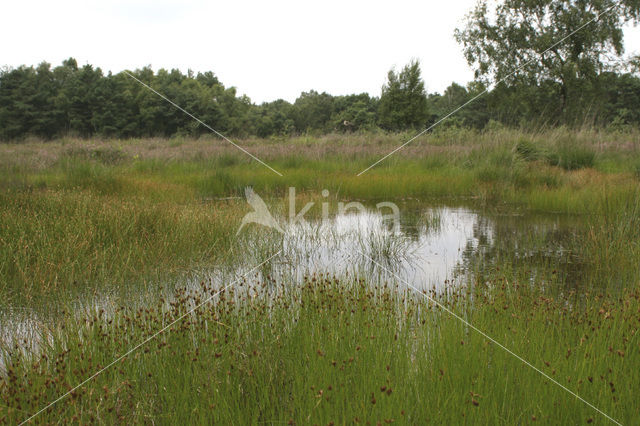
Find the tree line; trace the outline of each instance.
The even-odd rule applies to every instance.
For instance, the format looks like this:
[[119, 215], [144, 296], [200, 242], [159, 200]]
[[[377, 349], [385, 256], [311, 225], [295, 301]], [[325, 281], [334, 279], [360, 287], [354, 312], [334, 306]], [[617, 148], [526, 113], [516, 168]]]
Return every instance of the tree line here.
[[[640, 124], [640, 57], [632, 58], [623, 64], [611, 60], [623, 55], [622, 25], [629, 21], [637, 23], [640, 12], [640, 0], [627, 0], [617, 3], [600, 0], [504, 0], [492, 11], [486, 1], [480, 1], [468, 16], [464, 28], [456, 30], [455, 35], [469, 64], [475, 69], [476, 79], [467, 85], [453, 83], [441, 93], [427, 93], [418, 62], [412, 61], [399, 70], [390, 70], [379, 97], [365, 93], [339, 96], [314, 91], [304, 92], [292, 103], [284, 100], [255, 104], [246, 96], [239, 96], [235, 87], [227, 87], [211, 72], [195, 73], [161, 69], [155, 72], [148, 66], [130, 73], [220, 132], [234, 137], [288, 135], [306, 133], [348, 132], [373, 130], [398, 131], [427, 128], [460, 106], [466, 106], [438, 125], [481, 128], [497, 123], [508, 126], [636, 126]], [[54, 68], [48, 63], [0, 70], [0, 139], [13, 141], [32, 136], [48, 139], [66, 135], [127, 138], [182, 135], [197, 136], [208, 130], [124, 73], [111, 74], [91, 65], [78, 66], [76, 59], [70, 58]], [[576, 33], [561, 43], [552, 44], [591, 20], [589, 28]]]

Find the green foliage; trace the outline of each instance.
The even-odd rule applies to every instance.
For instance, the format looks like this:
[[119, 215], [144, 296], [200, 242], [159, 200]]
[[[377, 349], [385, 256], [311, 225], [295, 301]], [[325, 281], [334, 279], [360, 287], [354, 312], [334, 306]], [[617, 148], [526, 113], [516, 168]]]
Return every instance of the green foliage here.
[[[33, 135], [48, 138], [69, 134], [87, 137], [96, 135], [114, 137], [167, 136], [177, 134], [197, 135], [208, 133], [206, 129], [123, 73], [103, 75], [102, 71], [89, 65], [79, 68], [75, 60], [71, 58], [52, 70], [49, 64], [43, 63], [36, 69], [26, 66], [0, 73], [0, 139], [11, 140]], [[136, 77], [168, 97], [216, 129], [233, 134], [253, 134], [248, 112], [253, 106], [246, 97], [237, 97], [235, 88], [225, 88], [211, 73], [183, 75], [179, 70], [168, 71], [161, 69], [155, 74], [149, 67], [132, 72]]]
[[[640, 8], [633, 0], [622, 1], [623, 14], [606, 12], [614, 5], [610, 2], [591, 1], [577, 2], [569, 0], [554, 0], [536, 1], [517, 0], [498, 3], [495, 12], [489, 9], [487, 1], [481, 1], [469, 16], [466, 28], [455, 32], [457, 40], [463, 44], [465, 56], [470, 64], [476, 66], [477, 77], [489, 76], [498, 81], [508, 78], [539, 82], [549, 79], [561, 82], [566, 89], [577, 78], [592, 77], [596, 71], [604, 67], [604, 52], [607, 47], [611, 47], [610, 53], [621, 54], [623, 49], [622, 40], [622, 24], [628, 20], [637, 20]], [[589, 29], [553, 47], [553, 42], [564, 35], [571, 33], [587, 22], [591, 22]], [[540, 53], [551, 46], [552, 50], [540, 57]], [[495, 22], [491, 19], [495, 14]]]
[[375, 128], [377, 119], [378, 100], [369, 96], [368, 94], [364, 94], [335, 97], [336, 113], [333, 118], [336, 128], [345, 132], [363, 130], [370, 130]]
[[[494, 10], [483, 0], [476, 7], [468, 17], [466, 27], [455, 31], [455, 37], [463, 46], [465, 56], [469, 64], [475, 67], [476, 77], [485, 81], [499, 82], [495, 103], [507, 115], [506, 120], [510, 123], [518, 124], [518, 117], [533, 117], [542, 113], [545, 120], [580, 123], [593, 115], [593, 105], [599, 105], [602, 89], [598, 87], [598, 78], [602, 70], [610, 69], [611, 57], [618, 57], [623, 53], [622, 34], [623, 24], [628, 21], [638, 22], [640, 6], [636, 0], [626, 0], [617, 5], [609, 1], [594, 1], [553, 0], [535, 1], [520, 0], [499, 2]], [[572, 32], [577, 31], [588, 22], [589, 27], [559, 43], [555, 43]], [[615, 10], [609, 11], [615, 5]]]
[[[154, 71], [148, 67], [131, 72], [134, 76], [169, 98], [218, 131], [233, 137], [279, 137], [303, 134], [349, 133], [381, 129], [408, 133], [439, 122], [438, 128], [485, 128], [489, 123], [531, 129], [567, 122], [582, 125], [610, 126], [621, 131], [640, 124], [640, 78], [632, 74], [619, 74], [609, 71], [576, 80], [568, 108], [562, 100], [562, 82], [548, 78], [537, 81], [519, 80], [509, 83], [503, 82], [490, 91], [482, 80], [471, 82], [466, 87], [453, 83], [441, 94], [426, 94], [418, 63], [413, 60], [399, 72], [390, 71], [380, 99], [366, 93], [338, 96], [312, 91], [304, 92], [292, 103], [281, 99], [255, 106], [247, 96], [238, 96], [236, 89], [225, 87], [212, 72], [183, 74], [179, 69]], [[32, 67], [0, 70], [0, 140], [17, 141], [32, 136], [47, 139], [61, 136], [123, 138], [150, 137], [200, 137], [210, 131], [123, 73], [106, 74], [90, 65], [79, 67], [71, 57], [53, 70], [48, 62]], [[457, 112], [443, 122], [439, 120], [453, 111]]]
[[[0, 140], [18, 140], [30, 135], [50, 139], [58, 136], [71, 135], [87, 138], [94, 136], [122, 138], [163, 136], [200, 136], [210, 131], [123, 73], [103, 75], [102, 71], [89, 65], [79, 68], [75, 60], [71, 58], [52, 70], [49, 64], [43, 63], [36, 68], [24, 66], [0, 72]], [[164, 95], [218, 131], [236, 137], [255, 135], [260, 137], [281, 136], [311, 132], [315, 133], [344, 132], [372, 129], [377, 125], [377, 99], [365, 94], [334, 96], [314, 91], [305, 92], [292, 104], [281, 99], [255, 106], [247, 96], [238, 96], [235, 88], [226, 88], [212, 72], [184, 74], [176, 69], [169, 71], [160, 68], [157, 73], [146, 67], [132, 72], [135, 77]]]
[[598, 123], [611, 123], [612, 127], [623, 128], [633, 126], [637, 126], [640, 121], [640, 80], [637, 76], [630, 74], [618, 74], [611, 72], [601, 74], [598, 83], [601, 95], [597, 119]]
[[415, 60], [408, 63], [398, 74], [393, 70], [389, 70], [387, 83], [383, 87], [379, 107], [379, 122], [381, 127], [388, 130], [400, 130], [410, 128], [416, 128], [425, 126], [428, 115], [428, 106], [423, 82], [421, 78], [420, 64]]
[[442, 95], [436, 93], [428, 95], [429, 125], [446, 116], [453, 111], [466, 104], [466, 106], [442, 122], [438, 127], [459, 127], [482, 128], [488, 123], [490, 114], [487, 109], [487, 100], [485, 96], [476, 97], [485, 91], [486, 87], [482, 83], [476, 82], [472, 82], [466, 88], [456, 83], [452, 83], [449, 87], [447, 87]]
[[309, 92], [303, 92], [294, 104], [295, 107], [293, 116], [294, 124], [299, 131], [304, 132], [311, 130], [319, 130], [325, 132], [329, 129], [331, 116], [334, 112], [334, 102], [333, 97], [325, 92], [321, 93], [312, 90]]
[[255, 116], [254, 120], [256, 127], [256, 135], [260, 137], [267, 137], [271, 135], [276, 135], [283, 136], [292, 134], [295, 129], [295, 123], [292, 117], [293, 105], [281, 99], [268, 103], [264, 103], [260, 106], [256, 108], [254, 112]]

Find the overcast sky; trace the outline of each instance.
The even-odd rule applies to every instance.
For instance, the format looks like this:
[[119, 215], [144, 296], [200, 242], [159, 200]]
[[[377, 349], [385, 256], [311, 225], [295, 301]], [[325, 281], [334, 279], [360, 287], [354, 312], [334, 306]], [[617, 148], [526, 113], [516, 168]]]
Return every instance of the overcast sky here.
[[[164, 0], [97, 1], [89, 0], [65, 1], [22, 1], [4, 1], [0, 21], [0, 65], [17, 66], [22, 64], [35, 65], [44, 60], [56, 66], [69, 56], [75, 57], [80, 65], [88, 63], [114, 72], [151, 65], [155, 70], [162, 68], [214, 72], [226, 86], [235, 86], [257, 103], [282, 98], [292, 101], [303, 91], [314, 89], [336, 95], [366, 92], [378, 97], [388, 70], [395, 65], [398, 69], [413, 58], [420, 60], [428, 92], [441, 91], [454, 81], [464, 84], [472, 79], [473, 74], [463, 58], [460, 47], [453, 38], [454, 28], [462, 26], [464, 17], [474, 6], [476, 0], [422, 1], [340, 1], [328, 0], [311, 3], [289, 0], [209, 2], [193, 0], [171, 2]], [[628, 53], [640, 51], [640, 27], [626, 30], [625, 44]]]

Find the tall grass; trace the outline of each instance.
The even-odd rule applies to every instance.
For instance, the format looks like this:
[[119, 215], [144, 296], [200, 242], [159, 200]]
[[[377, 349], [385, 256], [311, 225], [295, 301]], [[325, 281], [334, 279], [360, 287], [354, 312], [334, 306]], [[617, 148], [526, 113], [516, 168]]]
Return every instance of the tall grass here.
[[[252, 288], [246, 285], [222, 294], [219, 299], [186, 318], [37, 417], [36, 422], [123, 423], [248, 423], [333, 424], [356, 423], [520, 424], [535, 421], [554, 423], [606, 423], [605, 417], [423, 298], [414, 297], [393, 286], [372, 287], [362, 280], [341, 280], [325, 276], [311, 276], [298, 285], [269, 281]], [[640, 415], [633, 389], [640, 379], [639, 356], [635, 339], [639, 322], [627, 320], [640, 308], [638, 291], [626, 292], [619, 298], [590, 297], [579, 310], [573, 297], [554, 301], [530, 288], [495, 275], [490, 282], [450, 294], [440, 302], [618, 421], [629, 425]], [[45, 351], [33, 358], [14, 352], [6, 375], [0, 378], [0, 421], [12, 423], [23, 420], [174, 319], [215, 291], [203, 282], [201, 294], [178, 290], [170, 305], [161, 301], [152, 307], [106, 313], [101, 311], [81, 322], [68, 320]]]
[[137, 197], [107, 196], [80, 189], [68, 190], [51, 191], [0, 191], [0, 239], [3, 245], [0, 255], [0, 275], [2, 282], [2, 306], [23, 305], [36, 306], [45, 301], [52, 302], [56, 299], [63, 301], [81, 294], [90, 294], [104, 288], [116, 289], [124, 292], [137, 286], [156, 286], [161, 282], [203, 265], [212, 265], [224, 258], [233, 234], [229, 223], [242, 213], [241, 207], [229, 202], [222, 208], [204, 204], [192, 203], [186, 204], [159, 202]]
[[[212, 140], [61, 141], [48, 144], [0, 145], [0, 309], [24, 307], [46, 311], [54, 306], [66, 308], [81, 296], [106, 291], [140, 294], [183, 278], [192, 271], [227, 265], [250, 255], [234, 234], [247, 208], [241, 190], [250, 185], [261, 195], [281, 197], [294, 185], [301, 203], [318, 199], [320, 190], [329, 189], [331, 200], [390, 200], [465, 204], [494, 212], [544, 211], [579, 214], [587, 224], [566, 240], [567, 261], [575, 259], [585, 283], [577, 294], [566, 288], [552, 296], [546, 286], [558, 275], [543, 238], [534, 235], [525, 248], [504, 245], [489, 263], [481, 252], [467, 286], [436, 295], [442, 303], [619, 421], [631, 424], [640, 414], [633, 389], [640, 379], [638, 343], [640, 207], [637, 171], [638, 134], [556, 130], [528, 134], [506, 129], [482, 133], [448, 129], [426, 136], [360, 177], [355, 174], [401, 143], [407, 135], [331, 135], [321, 138], [240, 141], [246, 147], [285, 175], [281, 178], [238, 152]], [[39, 422], [166, 423], [336, 423], [361, 422], [519, 424], [540, 420], [555, 423], [605, 421], [599, 414], [422, 298], [412, 297], [395, 283], [380, 287], [352, 277], [313, 276], [300, 281], [276, 281], [265, 266], [261, 283], [253, 276], [99, 376], [35, 419]], [[0, 423], [20, 422], [217, 290], [204, 282], [199, 291], [179, 287], [171, 299], [157, 298], [141, 309], [125, 303], [114, 311], [95, 309], [95, 315], [68, 309], [50, 322], [37, 351], [27, 352], [6, 343], [0, 348], [5, 369], [0, 376]], [[397, 248], [386, 240], [362, 242], [391, 258]], [[278, 241], [256, 240], [256, 252], [266, 254]], [[422, 216], [416, 224], [437, 229], [438, 218]], [[540, 275], [530, 273], [533, 266], [544, 269]], [[525, 252], [525, 263], [515, 258]]]
[[640, 258], [640, 191], [634, 197], [617, 200], [609, 195], [604, 198], [601, 206], [602, 214], [594, 216], [590, 222], [588, 231], [577, 237], [582, 256], [591, 266], [590, 270], [594, 277], [594, 281], [603, 285], [607, 283], [615, 284], [610, 287], [633, 286], [640, 282], [640, 271], [637, 266]]
[[[318, 139], [308, 137], [277, 141], [247, 140], [242, 143], [285, 174], [283, 178], [215, 140], [185, 140], [177, 145], [164, 140], [116, 141], [63, 141], [46, 144], [0, 145], [0, 240], [4, 246], [0, 254], [0, 288], [3, 304], [28, 303], [40, 297], [57, 296], [78, 289], [95, 289], [106, 283], [118, 288], [130, 282], [150, 284], [202, 264], [215, 264], [230, 247], [232, 236], [245, 210], [243, 201], [216, 200], [243, 196], [243, 187], [252, 186], [260, 196], [284, 197], [292, 185], [301, 197], [310, 197], [327, 188], [333, 200], [377, 200], [434, 199], [438, 202], [465, 202], [481, 208], [590, 214], [597, 218], [608, 217], [614, 212], [633, 217], [628, 205], [638, 198], [638, 181], [633, 164], [637, 164], [638, 134], [631, 133], [613, 134], [556, 130], [534, 134], [503, 130], [480, 133], [447, 129], [416, 142], [359, 178], [356, 173], [393, 148], [404, 135], [343, 136], [333, 135]], [[604, 228], [625, 222], [621, 218], [597, 229], [595, 240], [585, 245], [600, 253], [601, 238], [619, 234]]]

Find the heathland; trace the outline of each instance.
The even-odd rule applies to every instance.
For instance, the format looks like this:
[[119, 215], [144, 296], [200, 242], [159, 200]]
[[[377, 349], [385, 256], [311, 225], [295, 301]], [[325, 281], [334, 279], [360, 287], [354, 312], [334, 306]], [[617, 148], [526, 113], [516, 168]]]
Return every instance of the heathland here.
[[[640, 379], [639, 309], [640, 291], [640, 135], [634, 131], [551, 129], [534, 133], [499, 128], [482, 130], [444, 129], [424, 136], [358, 177], [359, 173], [412, 135], [374, 133], [243, 140], [237, 142], [283, 175], [278, 175], [225, 142], [212, 137], [159, 139], [30, 141], [0, 145], [0, 307], [3, 326], [37, 317], [38, 347], [4, 333], [1, 337], [0, 422], [14, 423], [26, 419], [72, 389], [72, 393], [39, 415], [33, 421], [167, 423], [209, 421], [323, 423], [369, 422], [507, 424], [543, 421], [550, 423], [609, 422], [607, 416], [626, 424], [640, 419], [640, 408], [633, 390]], [[580, 268], [579, 280], [569, 288], [540, 285], [524, 261], [507, 250], [489, 264], [477, 258], [465, 286], [440, 294], [417, 295], [400, 283], [370, 284], [364, 277], [324, 275], [321, 270], [297, 282], [284, 282], [265, 274], [248, 276], [191, 314], [183, 315], [219, 290], [205, 281], [198, 286], [185, 286], [199, 273], [234, 265], [245, 256], [236, 232], [247, 207], [243, 194], [249, 185], [276, 209], [284, 209], [284, 195], [294, 186], [301, 200], [320, 200], [325, 188], [333, 201], [396, 201], [419, 206], [462, 205], [476, 210], [515, 214], [543, 212], [580, 217], [580, 226], [563, 238], [563, 247]], [[76, 390], [76, 385], [177, 319], [169, 329]], [[108, 293], [118, 308], [107, 311], [86, 301]], [[526, 358], [548, 378], [527, 366], [495, 342]], [[496, 340], [491, 341], [449, 314], [453, 312]], [[263, 245], [264, 259], [278, 250], [278, 243]], [[276, 239], [270, 231], [252, 229], [267, 242]], [[169, 290], [170, 297], [159, 296], [158, 287]], [[549, 264], [548, 275], [558, 272]]]

